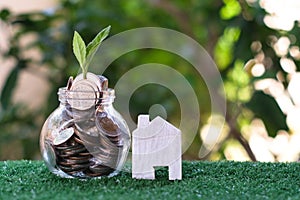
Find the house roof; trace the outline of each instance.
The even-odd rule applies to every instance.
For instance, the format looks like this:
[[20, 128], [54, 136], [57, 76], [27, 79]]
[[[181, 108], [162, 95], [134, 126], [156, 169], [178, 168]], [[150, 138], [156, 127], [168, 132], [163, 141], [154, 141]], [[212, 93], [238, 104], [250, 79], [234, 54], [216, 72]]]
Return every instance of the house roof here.
[[[158, 116], [156, 118], [151, 121], [149, 121], [148, 125], [141, 127], [139, 127], [133, 131], [133, 137], [137, 136], [138, 135], [140, 137], [145, 137], [145, 138], [157, 136], [161, 134], [164, 134], [164, 136], [172, 135], [176, 135], [181, 133], [179, 129], [175, 127], [175, 126], [164, 119]], [[137, 123], [141, 123], [145, 124], [144, 122], [140, 122], [140, 121]], [[147, 119], [143, 118], [141, 119], [145, 120]]]

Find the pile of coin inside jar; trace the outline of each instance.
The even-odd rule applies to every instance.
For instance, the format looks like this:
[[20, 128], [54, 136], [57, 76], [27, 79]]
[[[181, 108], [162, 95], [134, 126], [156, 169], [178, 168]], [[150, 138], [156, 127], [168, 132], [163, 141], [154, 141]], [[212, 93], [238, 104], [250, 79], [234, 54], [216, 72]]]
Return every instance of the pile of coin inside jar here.
[[67, 174], [73, 177], [95, 177], [108, 175], [115, 171], [119, 163], [123, 148], [124, 143], [123, 139], [124, 137], [122, 129], [118, 123], [116, 118], [109, 113], [110, 98], [114, 98], [114, 91], [108, 87], [108, 80], [103, 76], [96, 75], [92, 73], [88, 73], [85, 79], [81, 73], [74, 80], [71, 76], [65, 89], [59, 91], [59, 95], [65, 97], [65, 108], [63, 111], [59, 128], [50, 140], [45, 141], [51, 149], [55, 162], [55, 167]]

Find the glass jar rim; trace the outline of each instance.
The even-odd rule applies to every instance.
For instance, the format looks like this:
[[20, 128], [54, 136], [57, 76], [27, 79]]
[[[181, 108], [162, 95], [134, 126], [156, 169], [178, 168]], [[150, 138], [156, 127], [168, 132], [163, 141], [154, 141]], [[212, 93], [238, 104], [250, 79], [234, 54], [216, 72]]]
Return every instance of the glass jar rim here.
[[[59, 97], [59, 101], [62, 102], [64, 102], [70, 100], [91, 100], [100, 101], [103, 103], [111, 103], [114, 101], [115, 97], [115, 90], [111, 88], [107, 88], [106, 90], [100, 91], [83, 91], [79, 90], [73, 91], [66, 88], [68, 87], [60, 87], [57, 93]], [[85, 97], [79, 97], [83, 94], [85, 94]]]

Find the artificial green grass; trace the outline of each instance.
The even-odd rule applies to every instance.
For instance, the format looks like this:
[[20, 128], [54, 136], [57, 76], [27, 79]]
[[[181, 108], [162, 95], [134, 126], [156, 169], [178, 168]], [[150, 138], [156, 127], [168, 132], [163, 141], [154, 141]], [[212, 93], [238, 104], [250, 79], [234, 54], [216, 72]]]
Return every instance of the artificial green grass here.
[[122, 172], [117, 176], [110, 178], [93, 179], [85, 180], [60, 178], [50, 173], [45, 166], [42, 161], [2, 161], [0, 164], [0, 199], [75, 199], [131, 199], [135, 200], [140, 199], [243, 199], [300, 199], [300, 163], [269, 163], [247, 162], [231, 162], [227, 161], [213, 162], [202, 161], [192, 162], [183, 161], [183, 180], [179, 181], [168, 181], [167, 169], [163, 168], [159, 169], [156, 174], [156, 180], [140, 180], [132, 179], [130, 173], [126, 172]]

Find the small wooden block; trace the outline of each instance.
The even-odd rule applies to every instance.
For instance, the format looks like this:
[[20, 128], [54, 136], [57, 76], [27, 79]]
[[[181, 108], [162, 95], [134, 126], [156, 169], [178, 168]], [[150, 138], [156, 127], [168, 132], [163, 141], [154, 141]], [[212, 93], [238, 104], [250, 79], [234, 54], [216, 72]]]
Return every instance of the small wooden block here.
[[181, 148], [181, 131], [161, 117], [157, 117], [150, 122], [149, 115], [139, 115], [137, 129], [133, 131], [132, 135], [132, 178], [143, 179], [155, 179], [155, 174], [154, 167], [164, 166], [168, 166], [169, 174], [169, 180], [182, 180], [182, 171]]

